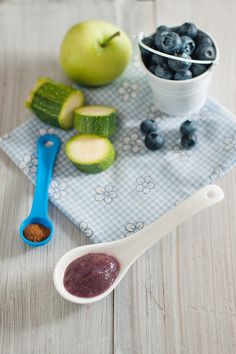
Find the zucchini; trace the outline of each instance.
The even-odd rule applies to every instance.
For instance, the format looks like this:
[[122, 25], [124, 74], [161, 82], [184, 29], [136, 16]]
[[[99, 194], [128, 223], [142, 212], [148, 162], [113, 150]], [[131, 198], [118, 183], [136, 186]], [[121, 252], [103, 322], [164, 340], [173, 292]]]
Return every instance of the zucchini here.
[[113, 164], [115, 157], [115, 151], [113, 146], [111, 142], [108, 138], [90, 134], [83, 134], [77, 135], [67, 141], [65, 151], [67, 156], [70, 161], [77, 167], [79, 171], [89, 174], [99, 173], [105, 170]]
[[75, 110], [74, 115], [74, 127], [81, 133], [90, 134], [94, 134], [102, 136], [109, 136], [115, 134], [116, 124], [116, 110], [114, 107], [104, 106], [85, 106], [79, 108]]
[[84, 96], [82, 92], [71, 87], [65, 85], [61, 83], [58, 83], [49, 78], [39, 78], [36, 83], [34, 87], [30, 93], [25, 103], [26, 107], [32, 110], [39, 119], [48, 124], [67, 130], [73, 127], [74, 114], [74, 110], [82, 105], [84, 101]]

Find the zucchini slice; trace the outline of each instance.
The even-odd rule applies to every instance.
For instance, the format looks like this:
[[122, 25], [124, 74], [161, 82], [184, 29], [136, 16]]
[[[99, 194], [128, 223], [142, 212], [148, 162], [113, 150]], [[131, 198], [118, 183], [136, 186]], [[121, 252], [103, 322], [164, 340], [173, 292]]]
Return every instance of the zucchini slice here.
[[79, 108], [75, 110], [74, 117], [74, 127], [81, 133], [90, 134], [94, 134], [102, 136], [109, 136], [114, 134], [116, 127], [116, 110], [114, 107], [104, 106], [85, 106]]
[[73, 128], [74, 114], [74, 110], [77, 108], [82, 106], [84, 101], [84, 96], [82, 92], [66, 85], [56, 82], [49, 78], [39, 78], [36, 83], [34, 87], [30, 93], [25, 103], [26, 107], [32, 110], [39, 119], [48, 124], [67, 130]]
[[67, 141], [65, 151], [68, 158], [80, 171], [88, 174], [92, 174], [101, 172], [105, 170], [110, 167], [113, 163], [115, 158], [115, 151], [113, 146], [111, 142], [108, 138], [90, 134], [83, 134], [77, 135]]

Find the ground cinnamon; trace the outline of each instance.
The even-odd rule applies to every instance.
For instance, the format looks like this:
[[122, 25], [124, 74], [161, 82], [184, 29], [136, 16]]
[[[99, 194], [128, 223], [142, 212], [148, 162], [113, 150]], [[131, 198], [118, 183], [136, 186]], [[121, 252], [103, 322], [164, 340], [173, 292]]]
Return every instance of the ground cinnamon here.
[[50, 229], [47, 227], [41, 224], [28, 224], [23, 231], [24, 237], [33, 242], [40, 242], [46, 239], [50, 234]]

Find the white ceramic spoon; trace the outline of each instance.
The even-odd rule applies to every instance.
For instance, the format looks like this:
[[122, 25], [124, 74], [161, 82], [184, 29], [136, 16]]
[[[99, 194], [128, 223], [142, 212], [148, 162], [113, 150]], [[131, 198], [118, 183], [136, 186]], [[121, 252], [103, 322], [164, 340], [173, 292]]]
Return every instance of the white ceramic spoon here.
[[[114, 290], [130, 267], [143, 253], [151, 247], [170, 231], [190, 217], [206, 208], [211, 206], [222, 200], [224, 198], [224, 194], [221, 188], [215, 185], [209, 185], [197, 192], [154, 222], [145, 227], [135, 234], [117, 241], [97, 244], [92, 244], [75, 248], [63, 255], [56, 264], [54, 271], [54, 285], [61, 296], [72, 302], [80, 304], [86, 304], [95, 302], [105, 297]], [[113, 284], [104, 292], [97, 296], [89, 298], [78, 297], [71, 294], [66, 290], [63, 284], [64, 273], [69, 264], [76, 259], [88, 253], [105, 253], [113, 256], [120, 262], [120, 270]]]

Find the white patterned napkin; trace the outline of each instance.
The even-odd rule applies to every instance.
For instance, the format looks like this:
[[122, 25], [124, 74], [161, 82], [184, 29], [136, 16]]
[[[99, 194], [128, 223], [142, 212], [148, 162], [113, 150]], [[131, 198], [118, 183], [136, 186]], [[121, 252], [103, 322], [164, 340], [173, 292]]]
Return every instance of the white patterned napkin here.
[[[0, 139], [0, 146], [28, 177], [34, 183], [37, 165], [36, 144], [37, 137], [47, 132], [58, 135], [62, 141], [62, 146], [56, 162], [53, 178], [49, 189], [50, 199], [56, 206], [94, 242], [103, 242], [119, 239], [139, 230], [145, 225], [153, 221], [197, 190], [213, 181], [235, 165], [236, 161], [236, 124], [235, 117], [212, 100], [208, 101], [199, 113], [186, 117], [170, 117], [160, 112], [153, 101], [152, 94], [138, 61], [134, 60], [123, 76], [110, 85], [101, 88], [91, 89], [83, 89], [86, 96], [87, 103], [110, 105], [117, 107], [118, 111], [118, 126], [116, 135], [112, 138], [117, 152], [115, 165], [103, 173], [92, 175], [81, 174], [67, 159], [64, 153], [65, 142], [76, 132], [66, 132], [46, 125], [37, 119], [33, 118]], [[157, 120], [159, 127], [165, 138], [165, 147], [160, 151], [153, 152], [146, 149], [143, 142], [144, 138], [140, 132], [140, 122], [147, 118], [153, 118]], [[185, 119], [196, 120], [198, 141], [196, 147], [189, 151], [181, 149], [180, 144], [179, 126]]]

